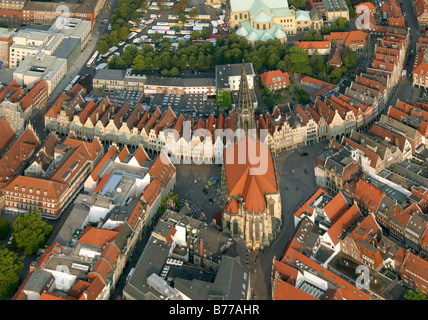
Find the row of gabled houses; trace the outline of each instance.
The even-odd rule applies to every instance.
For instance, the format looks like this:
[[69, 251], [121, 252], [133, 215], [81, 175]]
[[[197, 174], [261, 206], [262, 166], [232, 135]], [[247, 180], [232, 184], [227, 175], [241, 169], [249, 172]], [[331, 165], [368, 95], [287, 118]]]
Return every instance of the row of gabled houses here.
[[[176, 113], [170, 108], [162, 114], [158, 108], [151, 113], [138, 103], [134, 107], [128, 103], [121, 104], [106, 97], [97, 103], [85, 100], [86, 89], [76, 84], [70, 92], [61, 94], [50, 110], [45, 115], [45, 128], [63, 135], [73, 132], [79, 137], [97, 138], [106, 143], [114, 142], [120, 145], [136, 146], [142, 145], [149, 151], [160, 152], [166, 145], [170, 146], [170, 154], [187, 161], [195, 155], [190, 152], [199, 146], [197, 158], [206, 162], [221, 161], [223, 148], [227, 141], [213, 137], [216, 130], [234, 130], [234, 112], [227, 114], [220, 113], [216, 118], [212, 114], [208, 119], [187, 117]], [[288, 105], [276, 107], [272, 113], [267, 112], [259, 116], [257, 128], [267, 130], [267, 142], [274, 153], [321, 140], [349, 135], [351, 131], [365, 128], [373, 122], [383, 109], [390, 92], [398, 81], [408, 44], [407, 36], [388, 32], [376, 46], [376, 56], [371, 65], [364, 73], [359, 74], [343, 94], [339, 94], [337, 86], [308, 77], [300, 78], [303, 84], [320, 89], [311, 96], [312, 105], [300, 105], [292, 108]], [[211, 139], [201, 138], [194, 134], [198, 129], [203, 130], [204, 135], [211, 135]], [[178, 133], [177, 139], [171, 131]]]
[[29, 120], [35, 112], [46, 106], [48, 97], [48, 87], [44, 80], [40, 80], [28, 91], [19, 86], [16, 80], [12, 80], [10, 84], [4, 87], [0, 91], [0, 117], [6, 116], [9, 122], [15, 130], [23, 130], [24, 122]]

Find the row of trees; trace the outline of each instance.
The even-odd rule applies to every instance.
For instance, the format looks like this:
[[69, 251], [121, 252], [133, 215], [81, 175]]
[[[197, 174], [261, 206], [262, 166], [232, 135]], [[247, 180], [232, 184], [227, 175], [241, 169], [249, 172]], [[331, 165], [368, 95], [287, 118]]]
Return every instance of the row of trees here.
[[341, 17], [336, 20], [328, 25], [324, 25], [322, 29], [321, 28], [321, 33], [324, 35], [330, 34], [332, 32], [343, 32], [347, 30], [349, 21], [345, 18]]
[[[23, 261], [24, 256], [34, 254], [39, 250], [37, 249], [44, 247], [53, 230], [52, 226], [47, 224], [41, 217], [39, 212], [29, 212], [16, 218], [13, 225], [11, 250], [4, 246], [0, 248], [0, 298], [7, 298], [13, 295], [16, 291], [19, 285], [19, 276], [24, 266]], [[3, 218], [0, 222], [0, 239], [5, 239], [10, 233], [11, 227]], [[20, 250], [24, 255], [22, 255], [18, 253]]]

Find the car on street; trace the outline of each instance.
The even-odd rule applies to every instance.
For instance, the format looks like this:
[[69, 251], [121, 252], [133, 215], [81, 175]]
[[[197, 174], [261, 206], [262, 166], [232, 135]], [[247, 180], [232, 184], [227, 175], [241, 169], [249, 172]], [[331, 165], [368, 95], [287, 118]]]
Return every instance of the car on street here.
[[205, 189], [202, 189], [203, 192], [206, 196], [208, 193], [207, 189], [203, 188]]

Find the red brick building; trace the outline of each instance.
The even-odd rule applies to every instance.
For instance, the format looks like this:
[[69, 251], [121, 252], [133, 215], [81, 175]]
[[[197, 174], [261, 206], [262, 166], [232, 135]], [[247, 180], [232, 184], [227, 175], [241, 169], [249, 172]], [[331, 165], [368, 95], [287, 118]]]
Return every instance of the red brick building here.
[[96, 139], [90, 143], [77, 140], [73, 138], [67, 138], [63, 143], [55, 147], [55, 159], [52, 161], [58, 165], [52, 168], [52, 174], [48, 177], [34, 177], [19, 175], [11, 179], [3, 189], [2, 193], [5, 198], [5, 211], [11, 213], [17, 213], [40, 210], [42, 215], [47, 218], [57, 219], [62, 210], [77, 190], [78, 191], [103, 155], [103, 151], [101, 143]]
[[11, 26], [20, 26], [23, 21], [23, 9], [24, 5], [29, 1], [27, 0], [2, 0], [0, 3], [0, 22], [4, 22], [9, 24]]
[[412, 289], [412, 290], [417, 291], [420, 289], [426, 295], [428, 295], [428, 261], [408, 251], [405, 258], [401, 268], [400, 275], [402, 280], [404, 284]]
[[276, 91], [285, 88], [289, 86], [289, 75], [287, 72], [283, 72], [280, 70], [275, 70], [277, 71], [272, 71], [264, 73], [260, 75], [263, 85], [272, 91]]

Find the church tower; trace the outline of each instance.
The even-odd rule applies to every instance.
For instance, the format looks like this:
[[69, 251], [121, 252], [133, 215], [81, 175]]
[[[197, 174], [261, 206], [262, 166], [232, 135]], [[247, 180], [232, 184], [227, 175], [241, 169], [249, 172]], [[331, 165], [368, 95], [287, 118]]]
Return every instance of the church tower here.
[[236, 143], [238, 143], [244, 136], [248, 134], [255, 140], [257, 139], [256, 128], [257, 128], [255, 119], [254, 106], [250, 93], [245, 65], [244, 60], [242, 66], [242, 71], [239, 89], [238, 94], [238, 100], [235, 107], [235, 119]]

